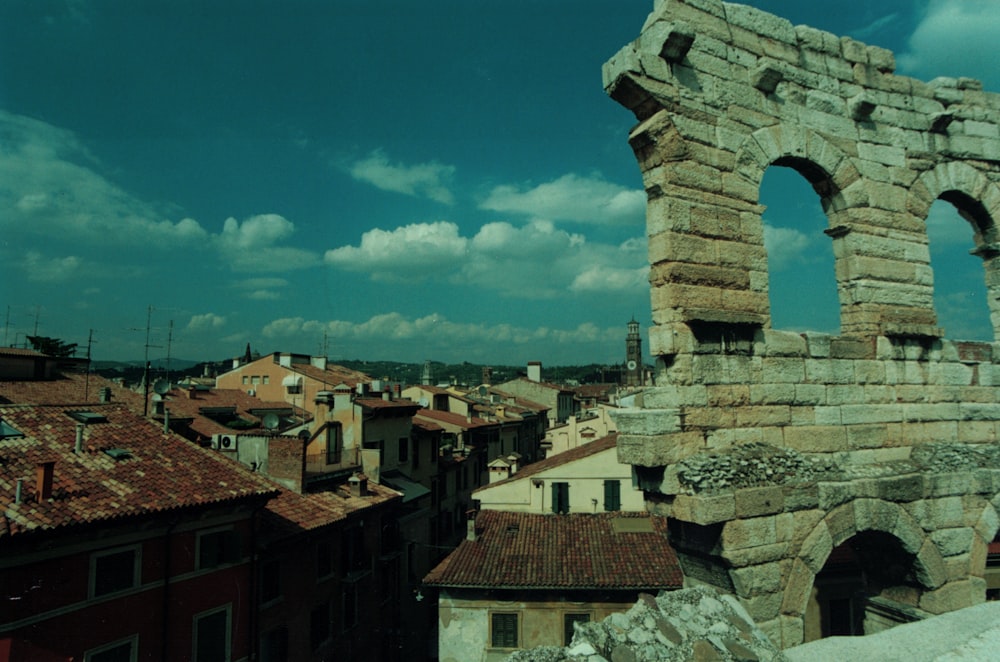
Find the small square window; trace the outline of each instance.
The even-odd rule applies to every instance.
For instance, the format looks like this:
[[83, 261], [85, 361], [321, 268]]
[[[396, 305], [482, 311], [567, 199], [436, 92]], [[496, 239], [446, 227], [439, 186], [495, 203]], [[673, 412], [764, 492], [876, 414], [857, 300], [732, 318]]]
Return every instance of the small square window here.
[[270, 379], [269, 375], [266, 375], [262, 376], [262, 382], [264, 385], [268, 385], [270, 383]]
[[566, 613], [564, 616], [564, 646], [570, 646], [575, 632], [575, 623], [586, 623], [590, 621], [590, 613]]
[[238, 561], [240, 557], [240, 539], [238, 533], [232, 529], [223, 529], [207, 532], [200, 532], [197, 539], [198, 569], [211, 569], [221, 565]]
[[137, 545], [129, 547], [95, 553], [91, 558], [91, 597], [98, 597], [121, 592], [138, 586], [140, 580], [139, 575], [139, 560], [141, 547]]
[[206, 662], [229, 661], [231, 652], [230, 629], [231, 629], [230, 612], [231, 607], [228, 605], [224, 607], [196, 615], [194, 619], [193, 631], [194, 637], [192, 662]]

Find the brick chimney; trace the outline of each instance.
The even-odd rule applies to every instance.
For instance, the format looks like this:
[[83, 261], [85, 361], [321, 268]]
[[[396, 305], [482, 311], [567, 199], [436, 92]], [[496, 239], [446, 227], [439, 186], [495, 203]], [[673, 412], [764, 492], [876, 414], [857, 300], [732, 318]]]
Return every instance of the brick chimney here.
[[55, 461], [39, 463], [36, 468], [36, 491], [35, 493], [37, 501], [48, 500], [52, 497], [54, 469]]
[[467, 534], [466, 539], [470, 541], [476, 541], [477, 539], [476, 521], [477, 511], [475, 510], [466, 511], [467, 523]]
[[530, 381], [537, 382], [541, 381], [542, 364], [538, 361], [530, 361], [527, 365], [527, 377]]

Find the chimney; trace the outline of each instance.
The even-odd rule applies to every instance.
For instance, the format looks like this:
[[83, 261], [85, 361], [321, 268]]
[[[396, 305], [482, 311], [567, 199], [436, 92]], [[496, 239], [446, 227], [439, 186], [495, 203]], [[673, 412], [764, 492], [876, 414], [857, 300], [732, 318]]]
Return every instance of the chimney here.
[[239, 368], [241, 364], [241, 359], [238, 357], [232, 359], [232, 361], [231, 368], [234, 369]]
[[196, 390], [194, 386], [190, 386], [185, 389], [185, 394], [188, 399], [197, 399]]
[[466, 511], [467, 523], [467, 534], [466, 539], [473, 542], [477, 540], [476, 521], [477, 511], [473, 510]]
[[102, 387], [99, 391], [99, 402], [104, 403], [109, 403], [112, 399], [112, 392], [110, 387]]
[[83, 445], [85, 425], [82, 423], [77, 423], [76, 427], [75, 442], [75, 454], [81, 454], [83, 449]]
[[311, 357], [311, 364], [312, 366], [325, 371], [327, 368], [328, 363], [328, 359], [325, 355], [321, 357], [317, 356], [315, 357]]
[[527, 365], [527, 377], [530, 381], [537, 382], [541, 382], [541, 376], [542, 364], [538, 361], [530, 361]]
[[364, 497], [369, 496], [368, 487], [368, 477], [360, 473], [354, 473], [348, 480], [350, 488], [350, 495], [353, 497]]
[[39, 463], [36, 468], [36, 500], [40, 501], [52, 498], [53, 479], [55, 461]]

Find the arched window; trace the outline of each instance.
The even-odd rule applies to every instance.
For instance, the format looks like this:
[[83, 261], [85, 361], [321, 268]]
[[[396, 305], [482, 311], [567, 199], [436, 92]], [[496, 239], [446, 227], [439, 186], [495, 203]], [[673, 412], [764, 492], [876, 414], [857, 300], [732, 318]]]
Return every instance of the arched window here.
[[989, 317], [986, 282], [982, 257], [974, 254], [977, 244], [976, 237], [981, 234], [981, 229], [992, 225], [980, 203], [961, 193], [946, 192], [932, 205], [926, 221], [934, 286], [934, 305], [939, 326], [944, 328], [946, 337], [955, 340], [992, 341], [995, 334]]
[[766, 206], [763, 216], [764, 242], [768, 257], [768, 273], [772, 328], [799, 331], [809, 330], [837, 334], [840, 330], [840, 314], [832, 242], [823, 232], [829, 225], [817, 191], [823, 185], [824, 175], [806, 162], [789, 160], [777, 162], [766, 171], [760, 187], [760, 203]]

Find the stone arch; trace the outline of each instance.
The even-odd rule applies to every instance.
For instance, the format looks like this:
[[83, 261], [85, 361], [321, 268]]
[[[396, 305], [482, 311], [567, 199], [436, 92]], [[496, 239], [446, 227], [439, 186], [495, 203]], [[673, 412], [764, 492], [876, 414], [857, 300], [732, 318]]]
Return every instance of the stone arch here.
[[[759, 206], [759, 192], [766, 170], [772, 166], [788, 167], [799, 173], [813, 188], [827, 218], [827, 233], [833, 241], [834, 267], [840, 310], [840, 328], [845, 329], [845, 312], [854, 302], [850, 287], [838, 274], [853, 272], [845, 266], [851, 255], [843, 244], [843, 234], [838, 229], [849, 225], [848, 210], [869, 206], [868, 191], [859, 172], [847, 154], [820, 134], [797, 125], [777, 124], [756, 130], [745, 138], [737, 152], [736, 170], [754, 193], [753, 202]], [[763, 237], [763, 220], [758, 212], [753, 231]]]
[[947, 581], [947, 572], [939, 550], [916, 520], [897, 503], [876, 499], [857, 499], [831, 509], [803, 539], [797, 554], [792, 557], [791, 566], [782, 601], [782, 613], [797, 619], [801, 628], [816, 575], [821, 572], [833, 550], [859, 534], [870, 532], [880, 532], [896, 538], [904, 552], [913, 555], [912, 567], [914, 580], [927, 590], [938, 588]]
[[965, 162], [945, 162], [923, 172], [911, 188], [907, 200], [907, 209], [918, 220], [925, 223], [933, 203], [939, 199], [951, 203], [972, 227], [974, 247], [973, 252], [983, 260], [989, 312], [995, 339], [1000, 339], [1000, 258], [1000, 237], [995, 220], [1000, 216], [1000, 188], [981, 171]]
[[784, 165], [797, 170], [814, 187], [828, 216], [844, 209], [859, 206], [867, 206], [867, 194], [864, 187], [854, 186], [861, 178], [855, 166], [844, 152], [818, 134], [800, 126], [783, 124], [778, 124], [756, 130], [744, 139], [736, 154], [736, 170], [758, 194], [766, 169], [773, 165]]

